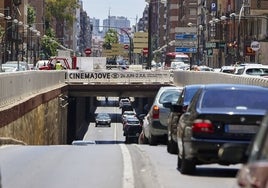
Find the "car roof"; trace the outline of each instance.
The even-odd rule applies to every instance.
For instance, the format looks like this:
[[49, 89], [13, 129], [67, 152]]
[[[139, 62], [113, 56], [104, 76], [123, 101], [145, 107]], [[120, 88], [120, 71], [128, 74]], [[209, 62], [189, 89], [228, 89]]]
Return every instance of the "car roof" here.
[[232, 88], [236, 89], [235, 88], [253, 89], [261, 89], [268, 90], [268, 88], [260, 86], [254, 85], [238, 84], [207, 84], [202, 88], [209, 89], [219, 89]]
[[204, 86], [204, 84], [191, 84], [189, 85], [185, 85], [185, 88], [188, 88], [186, 89], [191, 88], [189, 89], [194, 88], [199, 88]]

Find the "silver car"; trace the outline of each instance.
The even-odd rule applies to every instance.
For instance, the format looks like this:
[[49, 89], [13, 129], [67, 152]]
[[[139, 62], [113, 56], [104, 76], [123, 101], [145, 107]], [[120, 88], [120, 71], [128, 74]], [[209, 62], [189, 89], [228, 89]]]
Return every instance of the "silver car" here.
[[156, 95], [153, 103], [147, 115], [144, 117], [143, 124], [144, 143], [148, 143], [151, 145], [156, 145], [158, 140], [158, 138], [162, 138], [167, 139], [167, 121], [170, 110], [170, 109], [163, 106], [163, 104], [168, 102], [175, 103], [178, 99], [179, 96], [182, 91], [182, 87], [170, 86], [163, 86], [165, 87], [161, 87]]

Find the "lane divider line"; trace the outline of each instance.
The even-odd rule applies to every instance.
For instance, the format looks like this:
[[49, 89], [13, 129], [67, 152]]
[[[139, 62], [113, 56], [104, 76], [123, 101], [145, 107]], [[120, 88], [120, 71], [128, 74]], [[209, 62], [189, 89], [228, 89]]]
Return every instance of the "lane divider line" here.
[[122, 153], [123, 161], [123, 186], [121, 187], [126, 188], [134, 188], [134, 178], [132, 162], [130, 153], [128, 149], [125, 144], [119, 144]]

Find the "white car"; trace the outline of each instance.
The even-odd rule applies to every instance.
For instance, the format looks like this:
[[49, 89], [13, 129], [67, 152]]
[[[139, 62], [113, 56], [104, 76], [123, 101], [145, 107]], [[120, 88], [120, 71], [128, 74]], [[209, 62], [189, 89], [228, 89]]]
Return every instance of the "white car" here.
[[257, 65], [242, 66], [238, 68], [237, 66], [235, 74], [240, 75], [258, 76], [267, 76], [268, 74], [268, 67], [267, 65], [255, 64]]
[[129, 99], [127, 98], [122, 98], [121, 100], [120, 98], [119, 104], [119, 108], [122, 108], [123, 105], [130, 105], [131, 103]]
[[182, 87], [170, 86], [164, 86], [159, 89], [157, 94], [156, 95], [153, 103], [147, 115], [143, 118], [143, 123], [144, 143], [148, 143], [147, 142], [151, 145], [156, 145], [159, 138], [163, 137], [167, 139], [167, 122], [168, 116], [170, 112], [170, 108], [167, 108], [163, 106], [163, 104], [169, 102], [174, 103], [178, 100], [179, 96], [181, 93], [183, 88]]
[[132, 111], [124, 111], [122, 115], [122, 123], [124, 123], [126, 118], [131, 117], [136, 117], [136, 112]]

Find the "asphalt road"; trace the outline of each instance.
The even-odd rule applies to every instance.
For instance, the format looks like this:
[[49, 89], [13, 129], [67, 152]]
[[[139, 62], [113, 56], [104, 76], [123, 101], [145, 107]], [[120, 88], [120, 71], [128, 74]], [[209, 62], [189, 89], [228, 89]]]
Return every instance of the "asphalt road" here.
[[[235, 188], [235, 176], [240, 165], [230, 166], [211, 165], [197, 166], [197, 170], [195, 175], [182, 175], [176, 168], [177, 156], [167, 153], [165, 144], [155, 146], [132, 144], [125, 144], [122, 129], [122, 125], [118, 120], [118, 123], [112, 123], [112, 127], [95, 127], [94, 123], [90, 124], [83, 140], [94, 144], [82, 145], [33, 146], [18, 145], [0, 146], [0, 167], [2, 178], [2, 188], [64, 188], [71, 188], [75, 187], [80, 188], [88, 187], [107, 188], [181, 188], [211, 188]], [[114, 120], [120, 118], [121, 110], [117, 107], [109, 106], [107, 107], [99, 107], [96, 112], [108, 112], [112, 115]]]

